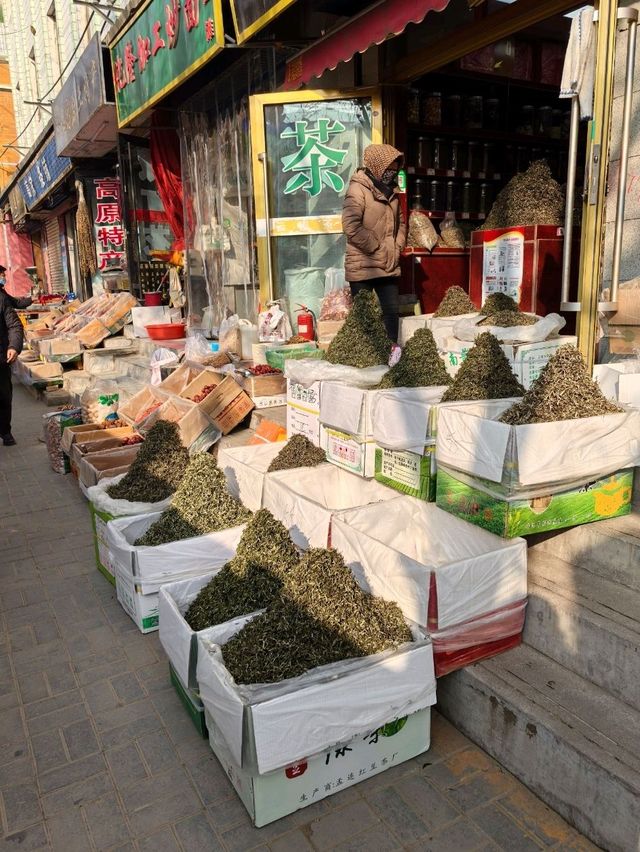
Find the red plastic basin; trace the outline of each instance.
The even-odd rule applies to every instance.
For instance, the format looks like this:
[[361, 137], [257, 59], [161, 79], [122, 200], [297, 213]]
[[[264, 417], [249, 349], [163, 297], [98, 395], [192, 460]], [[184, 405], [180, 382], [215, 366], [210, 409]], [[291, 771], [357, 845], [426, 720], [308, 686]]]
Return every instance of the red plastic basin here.
[[156, 340], [171, 340], [180, 339], [185, 337], [185, 327], [184, 323], [170, 323], [168, 324], [154, 324], [146, 325], [145, 328], [151, 339]]
[[162, 292], [150, 292], [144, 294], [144, 305], [148, 307], [156, 306], [160, 306], [162, 302]]

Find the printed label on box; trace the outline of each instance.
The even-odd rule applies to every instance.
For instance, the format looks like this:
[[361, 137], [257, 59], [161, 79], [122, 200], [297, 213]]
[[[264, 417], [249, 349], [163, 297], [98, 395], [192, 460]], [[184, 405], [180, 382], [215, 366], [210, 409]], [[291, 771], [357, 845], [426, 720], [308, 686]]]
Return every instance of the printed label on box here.
[[323, 427], [322, 445], [326, 452], [328, 461], [365, 478], [373, 478], [375, 474], [375, 443], [371, 441], [359, 441], [350, 435]]
[[297, 434], [303, 435], [315, 445], [320, 447], [320, 394], [321, 382], [316, 382], [307, 387], [289, 380], [287, 386], [287, 437]]
[[159, 593], [154, 593], [143, 595], [129, 577], [125, 577], [120, 571], [116, 571], [116, 591], [118, 601], [144, 634], [158, 629], [159, 619], [158, 611], [159, 605]]

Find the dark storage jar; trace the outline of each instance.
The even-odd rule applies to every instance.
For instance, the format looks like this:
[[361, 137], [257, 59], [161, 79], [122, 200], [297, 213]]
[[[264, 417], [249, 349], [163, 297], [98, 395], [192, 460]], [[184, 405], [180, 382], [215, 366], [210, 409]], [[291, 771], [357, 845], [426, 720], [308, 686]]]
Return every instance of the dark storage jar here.
[[483, 153], [481, 144], [479, 142], [471, 141], [468, 144], [468, 170], [472, 173], [479, 173], [482, 169], [482, 163]]
[[478, 205], [478, 213], [485, 216], [489, 213], [493, 200], [493, 188], [491, 184], [483, 182], [480, 185]]
[[481, 171], [488, 175], [492, 175], [495, 170], [496, 152], [494, 143], [484, 143], [483, 148], [483, 154], [482, 167]]
[[422, 103], [422, 120], [424, 125], [429, 126], [440, 126], [442, 123], [442, 94], [439, 92], [431, 92], [424, 96]]
[[480, 95], [476, 95], [467, 97], [465, 107], [465, 126], [469, 129], [481, 129], [483, 126], [483, 97]]
[[426, 136], [420, 136], [417, 141], [417, 166], [420, 168], [432, 168], [432, 141], [430, 137]]
[[407, 119], [410, 124], [420, 124], [420, 94], [418, 90], [414, 89], [410, 89], [408, 94], [407, 111]]
[[476, 186], [472, 181], [468, 181], [463, 184], [461, 202], [461, 212], [464, 214], [469, 214], [476, 212], [477, 202], [477, 197]]
[[468, 167], [468, 151], [466, 142], [459, 140], [454, 140], [451, 145], [449, 160], [449, 168], [455, 171], [466, 171]]
[[430, 185], [429, 210], [434, 211], [443, 211], [445, 207], [445, 183], [441, 180], [433, 180]]
[[454, 180], [449, 180], [446, 185], [446, 211], [455, 211], [459, 209], [460, 203], [460, 184]]
[[433, 140], [432, 153], [432, 167], [437, 170], [443, 170], [447, 169], [449, 160], [449, 147], [445, 139], [438, 137]]
[[447, 97], [445, 102], [444, 121], [447, 126], [453, 128], [457, 128], [461, 126], [462, 120], [462, 97], [458, 94], [452, 94]]
[[499, 98], [487, 98], [484, 103], [484, 125], [487, 129], [492, 130], [499, 129], [501, 116], [501, 106]]

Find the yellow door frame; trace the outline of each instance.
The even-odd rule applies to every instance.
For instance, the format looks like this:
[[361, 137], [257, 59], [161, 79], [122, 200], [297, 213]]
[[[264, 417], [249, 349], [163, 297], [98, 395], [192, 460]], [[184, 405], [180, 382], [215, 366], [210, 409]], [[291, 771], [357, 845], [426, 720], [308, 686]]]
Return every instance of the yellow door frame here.
[[280, 218], [273, 220], [268, 216], [268, 200], [266, 189], [268, 179], [266, 153], [266, 141], [264, 111], [266, 106], [371, 97], [372, 106], [372, 143], [382, 142], [383, 124], [381, 94], [377, 87], [339, 91], [333, 90], [304, 90], [297, 92], [278, 92], [250, 96], [249, 107], [254, 204], [257, 244], [257, 254], [261, 305], [273, 298], [273, 291], [270, 249], [270, 238], [281, 236], [342, 233], [341, 215]]

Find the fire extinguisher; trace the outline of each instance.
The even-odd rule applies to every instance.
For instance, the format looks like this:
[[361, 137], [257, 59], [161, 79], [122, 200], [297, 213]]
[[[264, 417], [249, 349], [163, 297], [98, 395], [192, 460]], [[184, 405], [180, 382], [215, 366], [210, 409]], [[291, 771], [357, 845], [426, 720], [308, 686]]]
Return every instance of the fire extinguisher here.
[[298, 305], [297, 315], [297, 330], [298, 336], [302, 337], [309, 341], [313, 341], [315, 338], [315, 317], [312, 311], [304, 305]]

